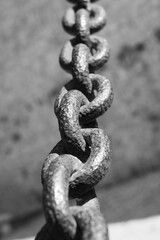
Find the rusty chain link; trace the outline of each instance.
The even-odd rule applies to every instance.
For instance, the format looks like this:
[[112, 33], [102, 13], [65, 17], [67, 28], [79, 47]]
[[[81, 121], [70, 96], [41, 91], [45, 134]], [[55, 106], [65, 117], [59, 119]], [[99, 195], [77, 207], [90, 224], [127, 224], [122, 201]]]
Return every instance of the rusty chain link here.
[[[100, 207], [95, 193], [94, 186], [99, 182], [109, 169], [111, 158], [111, 150], [110, 141], [104, 131], [98, 128], [96, 119], [104, 113], [110, 107], [113, 100], [113, 93], [111, 84], [109, 80], [103, 76], [94, 73], [94, 71], [99, 69], [108, 61], [110, 49], [107, 41], [101, 37], [90, 35], [102, 29], [106, 23], [106, 15], [104, 9], [96, 4], [92, 4], [97, 0], [67, 0], [75, 5], [66, 11], [62, 21], [62, 25], [67, 32], [75, 36], [74, 38], [66, 43], [62, 49], [59, 60], [63, 69], [72, 74], [73, 79], [62, 88], [55, 102], [54, 110], [58, 120], [61, 140], [52, 150], [45, 161], [42, 170], [43, 200], [44, 211], [46, 219], [46, 223], [37, 235], [35, 240], [107, 240], [108, 236], [107, 227], [104, 219], [100, 211]], [[76, 199], [77, 206], [69, 206], [69, 199]]]

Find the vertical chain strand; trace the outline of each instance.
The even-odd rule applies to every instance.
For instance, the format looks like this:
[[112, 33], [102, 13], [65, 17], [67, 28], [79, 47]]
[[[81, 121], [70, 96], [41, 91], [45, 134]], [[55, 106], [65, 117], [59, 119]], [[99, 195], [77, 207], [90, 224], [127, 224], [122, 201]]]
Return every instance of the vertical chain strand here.
[[[99, 203], [94, 188], [105, 175], [109, 169], [112, 157], [111, 144], [109, 139], [103, 130], [99, 129], [96, 119], [107, 111], [111, 105], [113, 100], [113, 90], [110, 80], [105, 77], [94, 73], [109, 60], [110, 49], [107, 40], [92, 34], [102, 29], [106, 23], [106, 13], [102, 7], [93, 3], [97, 0], [67, 0], [75, 5], [67, 10], [62, 20], [62, 24], [65, 30], [75, 37], [67, 42], [62, 49], [60, 55], [59, 60], [61, 67], [72, 75], [72, 80], [65, 85], [61, 90], [55, 101], [54, 108], [58, 121], [61, 140], [52, 150], [44, 162], [41, 175], [43, 188], [43, 206], [46, 219], [46, 223], [36, 236], [36, 240], [108, 240], [108, 229], [104, 218], [100, 210]], [[69, 199], [76, 199], [76, 206], [70, 206]]]

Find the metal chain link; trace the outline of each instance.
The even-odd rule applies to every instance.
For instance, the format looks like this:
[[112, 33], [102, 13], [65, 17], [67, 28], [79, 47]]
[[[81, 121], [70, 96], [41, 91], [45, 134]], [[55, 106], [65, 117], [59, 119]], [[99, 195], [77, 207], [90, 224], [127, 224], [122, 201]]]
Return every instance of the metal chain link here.
[[[72, 74], [73, 79], [62, 88], [55, 102], [54, 108], [59, 124], [59, 128], [62, 140], [55, 146], [48, 156], [44, 163], [42, 170], [43, 198], [44, 211], [46, 219], [46, 223], [37, 235], [35, 240], [56, 240], [54, 239], [65, 240], [71, 239], [78, 240], [108, 240], [107, 226], [103, 217], [100, 211], [100, 207], [95, 193], [94, 186], [99, 182], [109, 169], [111, 158], [111, 150], [110, 141], [104, 131], [98, 128], [96, 119], [104, 113], [110, 106], [113, 100], [113, 93], [111, 84], [109, 80], [102, 76], [94, 73], [97, 70], [107, 62], [109, 57], [109, 46], [106, 40], [97, 36], [89, 35], [102, 29], [106, 22], [106, 15], [104, 10], [101, 6], [94, 4], [95, 0], [67, 0], [75, 4], [72, 8], [68, 9], [63, 17], [62, 24], [65, 30], [76, 37], [66, 43], [61, 51], [59, 61], [63, 69]], [[69, 199], [76, 199], [77, 206], [69, 206]]]

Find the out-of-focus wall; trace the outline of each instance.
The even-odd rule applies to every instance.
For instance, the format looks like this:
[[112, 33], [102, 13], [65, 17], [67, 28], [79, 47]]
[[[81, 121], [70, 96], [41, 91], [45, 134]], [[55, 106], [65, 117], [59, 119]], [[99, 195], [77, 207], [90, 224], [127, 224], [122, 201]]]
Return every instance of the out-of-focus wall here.
[[[22, 213], [37, 208], [41, 203], [40, 170], [45, 157], [59, 139], [58, 126], [56, 118], [53, 112], [53, 106], [54, 100], [62, 85], [72, 77], [61, 69], [58, 63], [59, 52], [64, 44], [71, 36], [67, 35], [61, 27], [61, 19], [66, 8], [72, 6], [64, 0], [59, 1], [49, 0], [0, 0], [0, 6], [0, 204], [0, 213], [8, 212], [14, 214]], [[113, 106], [99, 121], [100, 126], [106, 131], [112, 140], [113, 160], [110, 173], [100, 185], [103, 189], [112, 184], [117, 184], [121, 181], [127, 181], [131, 178], [160, 168], [160, 89], [160, 4], [159, 0], [146, 1], [142, 0], [120, 0], [110, 1], [103, 0], [98, 3], [103, 5], [107, 13], [108, 23], [107, 27], [97, 34], [107, 38], [111, 47], [111, 57], [107, 65], [101, 70], [101, 74], [107, 76], [112, 82], [115, 94]]]

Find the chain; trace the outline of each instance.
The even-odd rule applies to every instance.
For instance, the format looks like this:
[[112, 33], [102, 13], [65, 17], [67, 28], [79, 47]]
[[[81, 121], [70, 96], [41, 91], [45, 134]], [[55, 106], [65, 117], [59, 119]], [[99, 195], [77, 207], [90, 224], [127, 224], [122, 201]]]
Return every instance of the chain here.
[[[99, 182], [109, 169], [111, 158], [111, 151], [110, 142], [103, 130], [99, 129], [96, 119], [104, 113], [111, 105], [113, 98], [113, 93], [110, 81], [103, 76], [93, 73], [107, 62], [109, 57], [109, 47], [107, 41], [100, 37], [91, 34], [96, 32], [103, 28], [106, 23], [106, 15], [104, 10], [101, 6], [91, 3], [96, 0], [67, 0], [75, 5], [68, 9], [63, 17], [62, 24], [65, 30], [75, 37], [65, 44], [60, 54], [60, 64], [63, 69], [72, 74], [73, 79], [62, 88], [55, 102], [54, 109], [58, 120], [61, 137], [61, 141], [57, 144], [49, 154], [44, 163], [42, 170], [43, 200], [44, 211], [46, 219], [46, 223], [37, 235], [35, 240], [53, 240], [57, 239], [62, 240], [66, 239], [83, 240], [104, 240], [108, 239], [107, 227], [104, 219], [100, 211], [100, 207], [95, 193], [94, 186]], [[76, 199], [76, 206], [69, 206], [69, 199]]]

